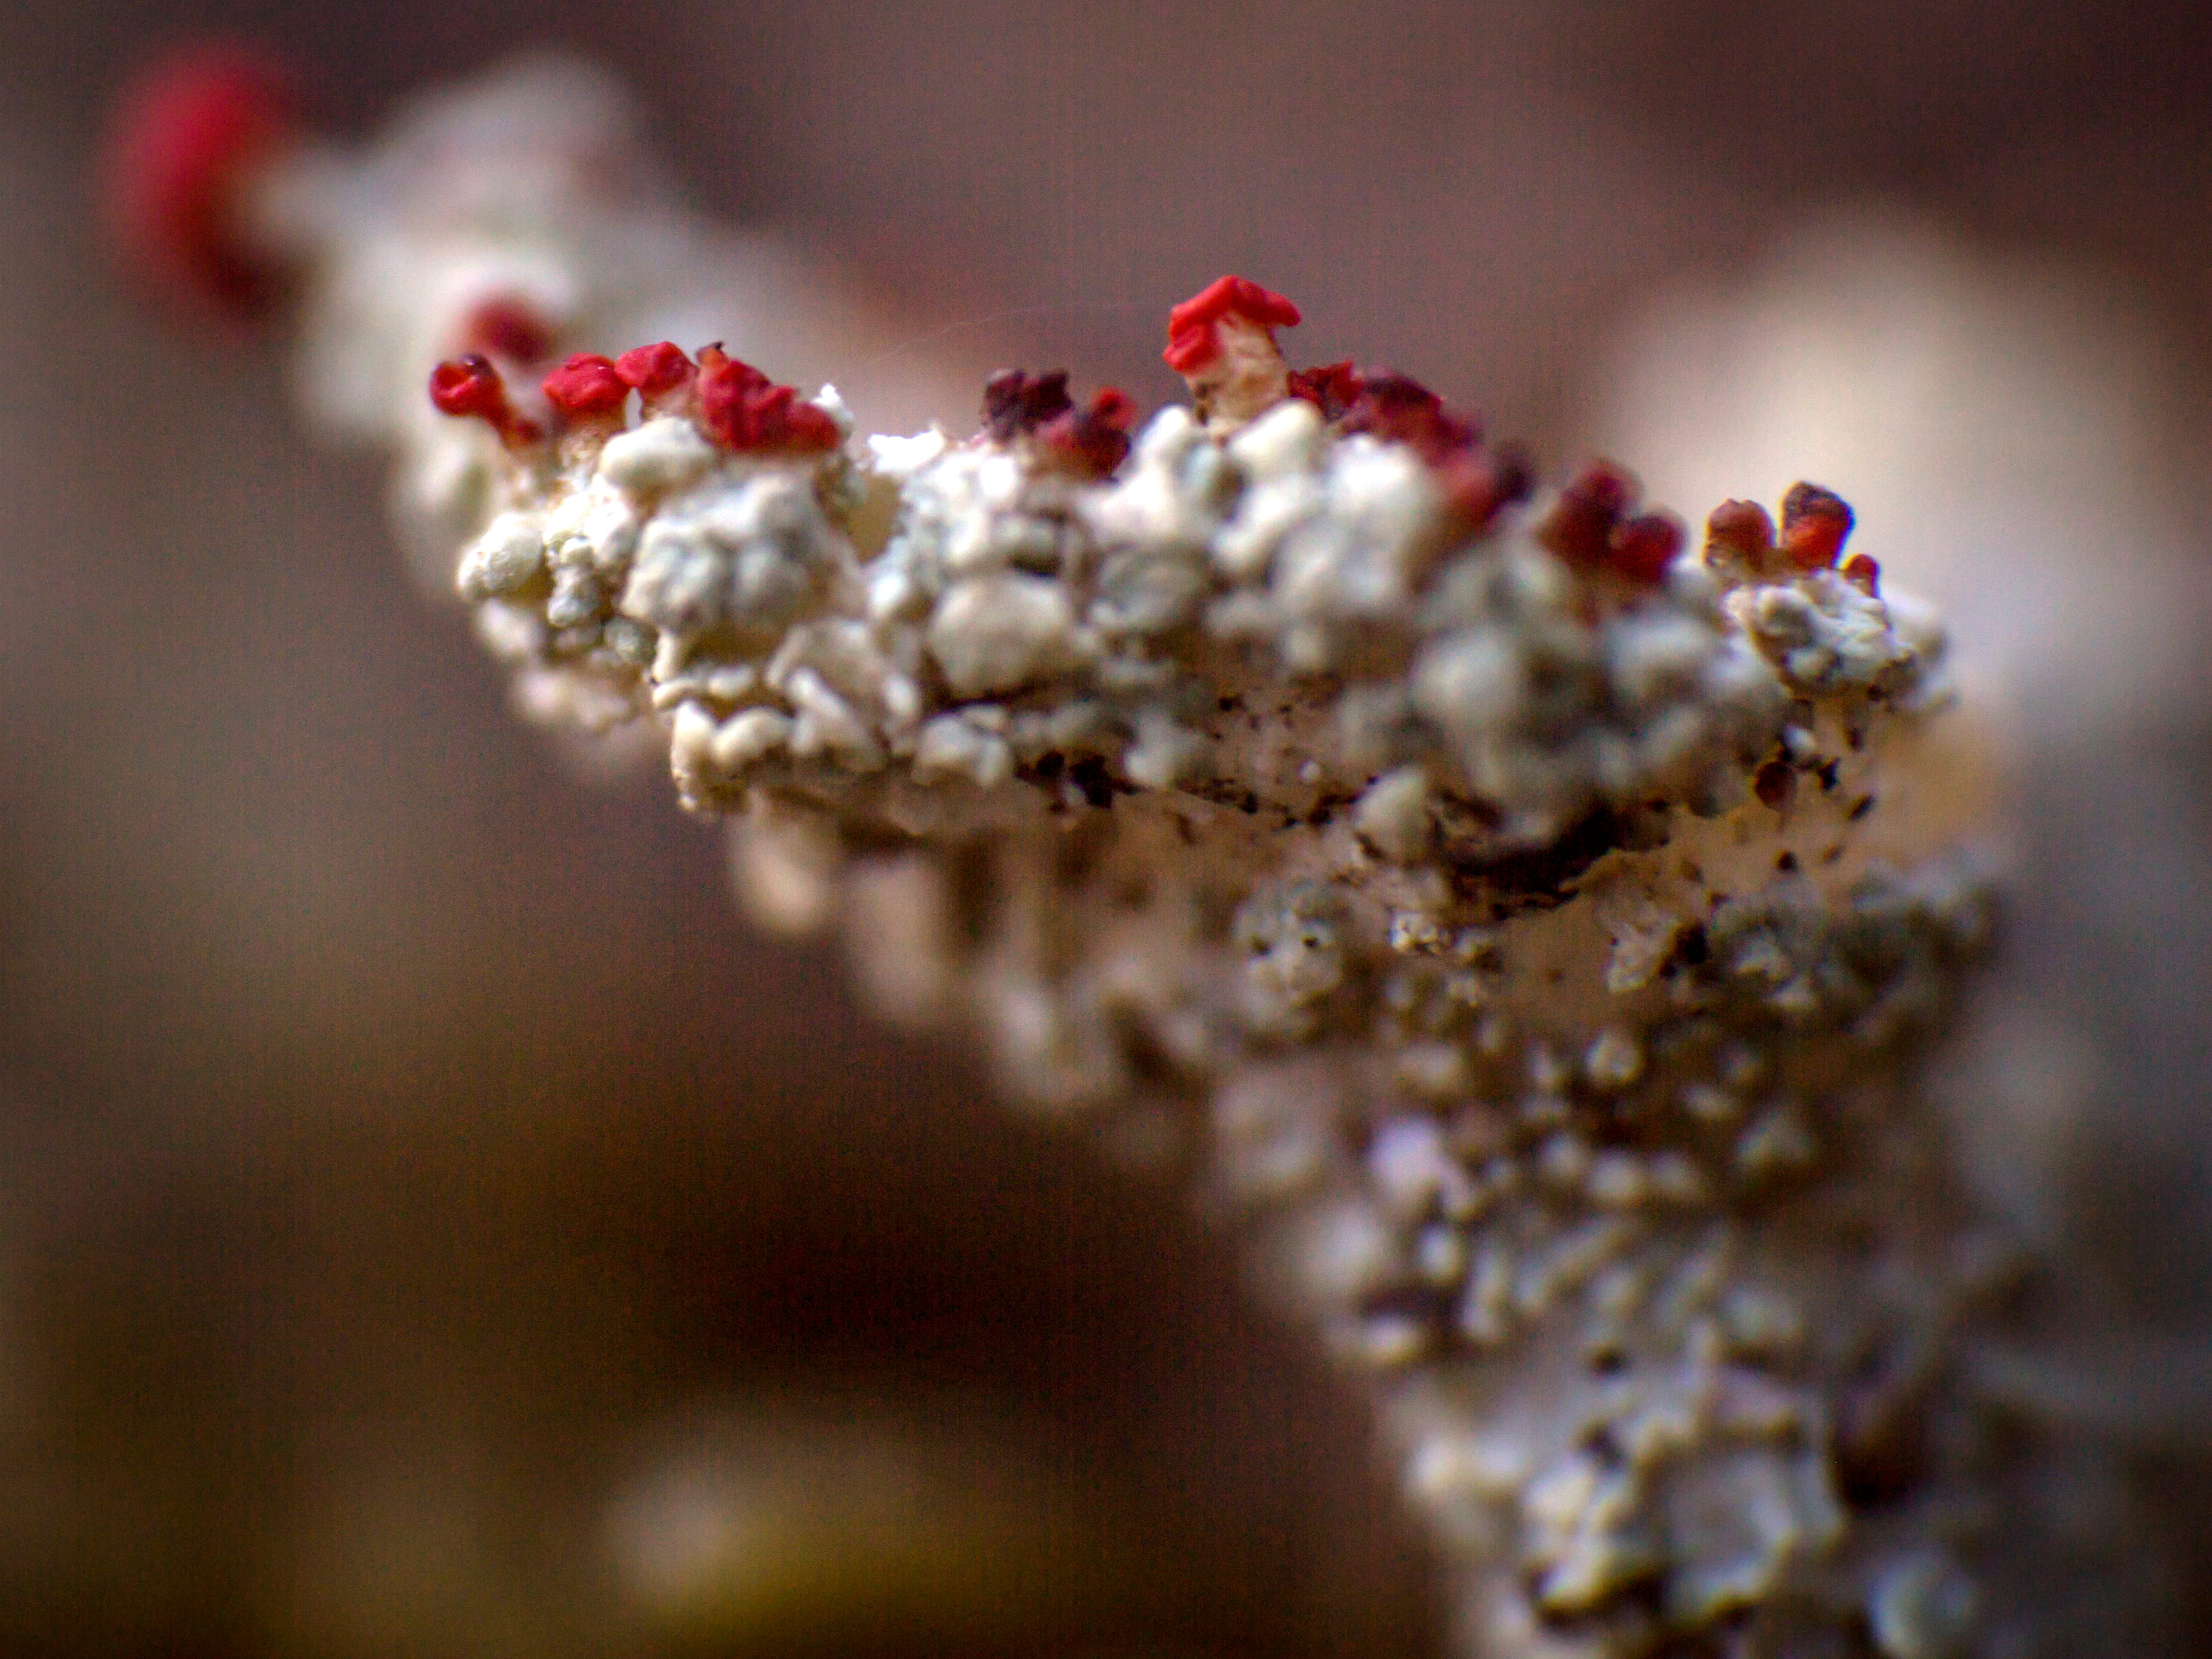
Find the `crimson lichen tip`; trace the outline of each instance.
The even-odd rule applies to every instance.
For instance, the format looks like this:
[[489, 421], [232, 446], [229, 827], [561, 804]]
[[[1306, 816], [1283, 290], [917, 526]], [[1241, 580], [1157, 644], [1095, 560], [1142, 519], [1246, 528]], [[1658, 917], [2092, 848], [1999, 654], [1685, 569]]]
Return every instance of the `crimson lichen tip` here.
[[808, 453], [834, 451], [843, 441], [843, 434], [832, 415], [815, 404], [800, 399], [794, 387], [774, 383], [758, 369], [727, 356], [718, 344], [706, 347], [698, 353], [698, 391], [700, 417], [712, 436], [726, 448], [738, 453], [783, 452]]
[[1632, 476], [1613, 463], [1601, 460], [1591, 463], [1563, 489], [1535, 532], [1540, 543], [1569, 566], [1588, 571], [1605, 563], [1613, 532], [1636, 499], [1638, 488]]
[[997, 442], [1009, 442], [1073, 408], [1067, 389], [1068, 371], [1054, 370], [1035, 375], [1016, 368], [994, 373], [985, 385], [982, 409], [983, 430]]
[[1352, 372], [1346, 380], [1338, 375], [1338, 365], [1320, 372], [1332, 378], [1331, 392], [1348, 383], [1352, 394], [1340, 417], [1346, 432], [1366, 432], [1385, 440], [1407, 444], [1432, 465], [1439, 465], [1452, 456], [1478, 446], [1481, 434], [1476, 423], [1447, 408], [1440, 396], [1413, 378], [1394, 371]]
[[1782, 505], [1780, 544], [1797, 568], [1807, 571], [1832, 568], [1856, 521], [1851, 507], [1838, 495], [1824, 487], [1800, 481], [1785, 495]]
[[559, 413], [572, 418], [608, 415], [620, 411], [631, 389], [611, 359], [593, 353], [574, 355], [543, 378], [542, 388], [548, 400]]
[[1365, 379], [1350, 359], [1291, 372], [1288, 379], [1289, 394], [1315, 405], [1325, 421], [1338, 421], [1350, 410], [1365, 386]]
[[664, 341], [629, 349], [613, 361], [615, 371], [628, 386], [637, 390], [648, 406], [691, 385], [698, 371], [689, 356], [672, 343]]
[[1654, 509], [1631, 515], [1639, 491], [1634, 477], [1613, 463], [1601, 460], [1592, 463], [1563, 489], [1536, 532], [1540, 543], [1570, 566], [1586, 572], [1604, 571], [1635, 587], [1650, 588], [1663, 580], [1686, 542], [1685, 526], [1672, 513]]
[[1680, 519], [1662, 510], [1640, 514], [1616, 526], [1607, 541], [1607, 565], [1631, 581], [1649, 587], [1662, 580], [1685, 544], [1685, 529]]
[[540, 434], [537, 424], [518, 415], [509, 399], [499, 370], [482, 354], [471, 353], [435, 366], [428, 380], [431, 402], [442, 413], [453, 417], [482, 419], [511, 447], [534, 441]]
[[216, 314], [245, 317], [262, 309], [278, 290], [282, 275], [246, 240], [238, 221], [240, 194], [248, 178], [287, 145], [295, 131], [292, 76], [274, 55], [247, 45], [210, 42], [181, 50], [145, 69], [118, 101], [110, 127], [102, 167], [106, 213], [111, 234], [137, 270], [173, 299]]
[[1037, 434], [1043, 448], [1077, 472], [1103, 478], [1117, 470], [1131, 449], [1129, 434], [1138, 412], [1134, 401], [1119, 389], [1109, 386], [1097, 392], [1085, 409], [1069, 408], [1043, 424]]
[[1126, 457], [1138, 410], [1133, 399], [1117, 387], [1101, 388], [1086, 407], [1079, 407], [1066, 390], [1067, 372], [1060, 369], [1034, 375], [1018, 368], [996, 372], [986, 384], [982, 410], [983, 433], [994, 442], [1009, 445], [1030, 438], [1042, 453], [1079, 474], [1102, 478], [1115, 471]]
[[1765, 507], [1755, 501], [1732, 499], [1723, 502], [1710, 514], [1706, 526], [1706, 556], [1710, 562], [1717, 554], [1729, 557], [1754, 570], [1762, 568], [1775, 548], [1774, 522]]
[[534, 307], [520, 298], [501, 295], [483, 301], [470, 313], [461, 330], [465, 349], [521, 364], [532, 364], [545, 360], [552, 351], [555, 331], [553, 326]]
[[1187, 376], [1204, 368], [1219, 351], [1218, 325], [1226, 319], [1238, 318], [1261, 330], [1295, 325], [1302, 319], [1300, 311], [1291, 301], [1241, 276], [1225, 274], [1194, 295], [1173, 307], [1170, 313], [1168, 344], [1162, 356], [1170, 368]]

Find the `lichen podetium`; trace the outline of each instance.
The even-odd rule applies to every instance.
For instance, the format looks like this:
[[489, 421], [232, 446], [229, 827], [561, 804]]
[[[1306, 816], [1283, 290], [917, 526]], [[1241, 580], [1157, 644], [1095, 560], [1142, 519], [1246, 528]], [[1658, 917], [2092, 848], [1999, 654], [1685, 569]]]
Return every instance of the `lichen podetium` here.
[[[410, 536], [434, 550], [533, 720], [656, 734], [686, 807], [726, 818], [755, 911], [783, 924], [849, 929], [884, 1003], [988, 1044], [1008, 1095], [1179, 1173], [1248, 1231], [1275, 1283], [1364, 1388], [1450, 1572], [1465, 1644], [1496, 1656], [1878, 1654], [1893, 1659], [2149, 1651], [2158, 1641], [2155, 1562], [2123, 1505], [2087, 1506], [2103, 1449], [1982, 1385], [1977, 1344], [2036, 1283], [2037, 1261], [1971, 1200], [1917, 1077], [1990, 931], [1987, 764], [1946, 678], [1941, 625], [1883, 582], [1834, 493], [1802, 484], [1779, 506], [1723, 503], [1698, 546], [1604, 463], [1553, 487], [1413, 379], [1343, 363], [1293, 371], [1277, 341], [1297, 307], [1249, 280], [1224, 276], [1174, 312], [1167, 356], [1194, 395], [1146, 418], [1111, 387], [1079, 399], [1060, 373], [994, 377], [976, 434], [854, 438], [836, 392], [805, 396], [723, 347], [672, 343], [713, 239], [644, 175], [617, 100], [590, 79], [541, 67], [442, 98], [361, 155], [260, 142], [223, 154], [229, 226], [296, 291], [311, 401], [396, 450]], [[175, 226], [206, 236], [208, 185], [165, 176]], [[169, 265], [234, 271], [198, 242]]]

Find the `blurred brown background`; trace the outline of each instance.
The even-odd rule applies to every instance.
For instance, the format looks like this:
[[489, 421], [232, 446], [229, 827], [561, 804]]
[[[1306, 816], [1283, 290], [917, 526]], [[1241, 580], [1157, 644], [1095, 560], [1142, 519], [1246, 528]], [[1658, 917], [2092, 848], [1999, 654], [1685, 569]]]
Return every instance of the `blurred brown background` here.
[[[1158, 403], [1175, 389], [1156, 355], [1166, 306], [1225, 269], [1253, 274], [1303, 305], [1302, 358], [1389, 357], [1564, 465], [1598, 441], [1721, 453], [1771, 410], [1700, 414], [1667, 388], [1741, 370], [1725, 348], [1756, 313], [1787, 360], [1800, 313], [1877, 338], [1926, 291], [1915, 403], [1836, 398], [1836, 421], [1911, 435], [1964, 410], [1960, 460], [1904, 494], [1996, 478], [1956, 513], [1986, 537], [1929, 576], [1962, 618], [2009, 617], [2016, 667], [2046, 629], [2092, 633], [2062, 684], [2021, 699], [2025, 875], [2013, 969], [1983, 1041], [2038, 1133], [1992, 1182], [2067, 1238], [2082, 1262], [2077, 1323], [2049, 1337], [2120, 1419], [2188, 1428], [2208, 1363], [2207, 757], [2191, 608], [2148, 696], [2136, 609], [2086, 624], [2017, 603], [2049, 570], [2149, 569], [2155, 595], [2205, 568], [2203, 366], [2212, 328], [2212, 25], [2199, 5], [1422, 3], [507, 4], [133, 5], [0, 11], [0, 339], [14, 389], [0, 404], [0, 1647], [11, 1653], [276, 1654], [729, 1651], [1430, 1652], [1440, 1641], [1425, 1566], [1366, 1447], [1364, 1421], [1297, 1338], [1245, 1305], [1232, 1253], [1167, 1192], [999, 1109], [961, 1057], [862, 1022], [830, 957], [748, 938], [728, 908], [715, 836], [678, 817], [656, 778], [587, 788], [514, 720], [456, 616], [423, 604], [386, 541], [376, 459], [329, 452], [297, 428], [267, 343], [170, 334], [138, 308], [90, 236], [85, 170], [104, 104], [128, 69], [168, 41], [219, 31], [269, 40], [295, 59], [328, 125], [362, 131], [398, 96], [534, 45], [574, 46], [625, 76], [703, 204], [796, 237], [885, 298], [917, 352], [1072, 368]], [[1826, 272], [1871, 246], [1848, 228], [1811, 275], [1775, 259], [1840, 210], [1913, 227], [1870, 312], [1820, 312]], [[2142, 440], [2076, 473], [2002, 464], [2020, 432], [2063, 458], [2113, 423], [2140, 419]], [[781, 1539], [764, 1589], [715, 1554], [744, 1515]], [[1639, 413], [1613, 395], [1624, 362], [1666, 365]], [[2043, 378], [1995, 383], [2011, 316]], [[693, 1561], [698, 1587], [661, 1600], [646, 1561]], [[1724, 319], [1717, 334], [1673, 327], [1686, 294]], [[1954, 349], [1971, 316], [1995, 318], [1996, 348]], [[1903, 488], [1872, 461], [1844, 493]]]

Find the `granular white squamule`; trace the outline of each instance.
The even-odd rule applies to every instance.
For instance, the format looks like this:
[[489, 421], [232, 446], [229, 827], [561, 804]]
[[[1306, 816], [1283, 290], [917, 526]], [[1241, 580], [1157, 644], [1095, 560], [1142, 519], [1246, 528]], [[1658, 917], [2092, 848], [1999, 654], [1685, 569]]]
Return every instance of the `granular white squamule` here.
[[1851, 509], [1817, 485], [1714, 511], [1698, 546], [1605, 463], [1553, 488], [1412, 379], [1347, 363], [1292, 371], [1277, 343], [1297, 309], [1252, 282], [1225, 276], [1173, 311], [1167, 354], [1193, 398], [1147, 416], [1111, 387], [1078, 397], [1060, 373], [994, 376], [976, 434], [859, 437], [836, 390], [802, 393], [718, 344], [679, 346], [708, 234], [654, 189], [613, 95], [580, 72], [532, 69], [443, 97], [355, 155], [270, 144], [221, 155], [229, 236], [291, 273], [310, 404], [393, 450], [410, 538], [438, 554], [531, 719], [664, 743], [684, 805], [726, 817], [749, 907], [773, 926], [842, 930], [878, 1001], [988, 1046], [1009, 1097], [1172, 1170], [1250, 1233], [1270, 1279], [1375, 1397], [1383, 1433], [1449, 1567], [1465, 1647], [1494, 1656], [1728, 1655], [1947, 1659], [2154, 1650], [2160, 1575], [2099, 1447], [1984, 1385], [1977, 1341], [2036, 1285], [2037, 1263], [1970, 1200], [1915, 1073], [1992, 931], [1982, 745], [1946, 679], [1942, 628], [1848, 545]]

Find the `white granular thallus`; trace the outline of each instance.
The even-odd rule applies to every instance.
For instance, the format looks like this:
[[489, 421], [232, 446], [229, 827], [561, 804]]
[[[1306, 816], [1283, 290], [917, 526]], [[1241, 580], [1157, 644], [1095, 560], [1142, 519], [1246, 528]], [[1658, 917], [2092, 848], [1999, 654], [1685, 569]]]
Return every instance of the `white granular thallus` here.
[[815, 455], [730, 453], [684, 410], [589, 427], [526, 451], [429, 408], [423, 381], [487, 299], [526, 302], [574, 343], [613, 349], [716, 327], [735, 356], [771, 360], [785, 273], [690, 218], [652, 183], [616, 97], [577, 71], [538, 66], [426, 104], [365, 152], [297, 155], [262, 183], [260, 220], [307, 271], [303, 385], [314, 410], [398, 453], [397, 497], [410, 541], [456, 584], [532, 720], [663, 744], [686, 806], [726, 817], [751, 908], [779, 926], [848, 929], [879, 1003], [986, 1042], [1010, 1097], [1177, 1172], [1249, 1233], [1269, 1277], [1362, 1385], [1451, 1572], [1464, 1645], [1480, 1654], [1960, 1656], [2145, 1652], [2156, 1644], [2156, 1571], [2104, 1471], [2100, 1447], [1977, 1384], [1977, 1340], [2036, 1281], [2037, 1262], [1970, 1201], [1915, 1074], [1990, 931], [1990, 893], [1974, 836], [1989, 800], [1970, 712], [1954, 708], [1934, 618], [1838, 574], [1691, 556], [1634, 592], [1569, 567], [1538, 542], [1544, 496], [1472, 532], [1408, 446], [1335, 428], [1296, 398], [1237, 422], [1163, 410], [1110, 476], [1090, 477], [1028, 438], [877, 437]]

